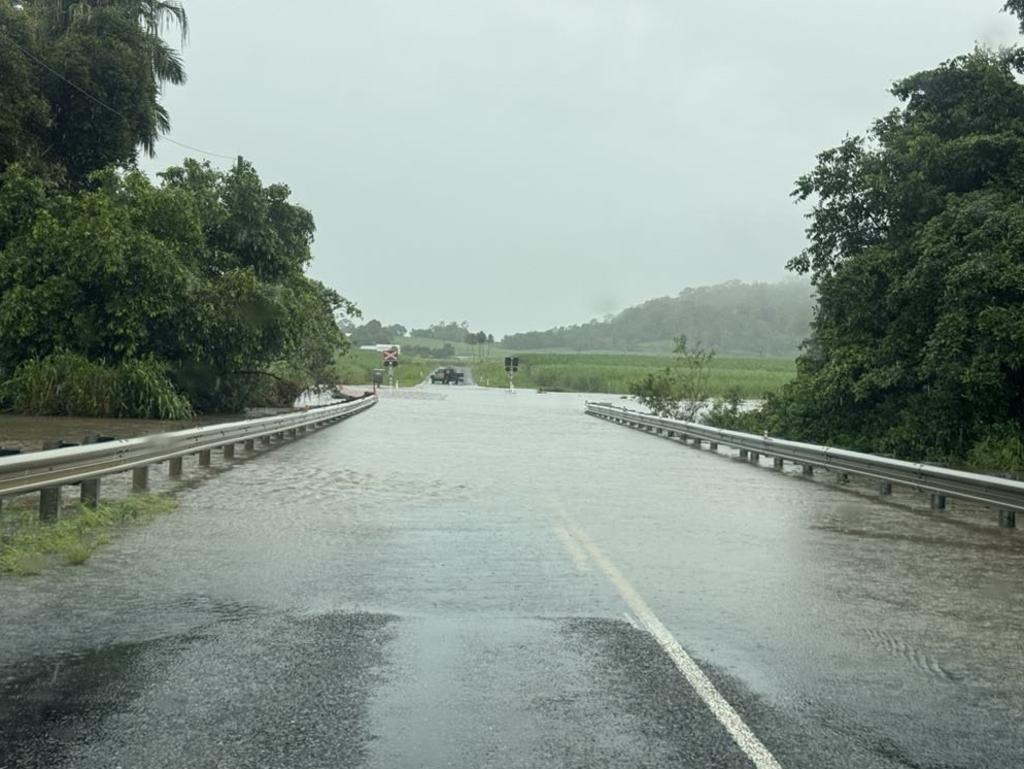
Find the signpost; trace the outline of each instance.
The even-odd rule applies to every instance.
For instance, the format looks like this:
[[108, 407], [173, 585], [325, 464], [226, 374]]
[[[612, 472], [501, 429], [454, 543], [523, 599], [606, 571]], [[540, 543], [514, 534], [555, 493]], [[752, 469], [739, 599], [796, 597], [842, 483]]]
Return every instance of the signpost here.
[[392, 389], [397, 389], [397, 385], [394, 373], [394, 368], [398, 365], [399, 359], [399, 350], [396, 346], [382, 351], [383, 364], [388, 374], [389, 383]]
[[519, 364], [519, 357], [509, 356], [504, 358], [505, 367], [509, 380], [509, 393], [514, 392], [514, 375], [517, 373]]

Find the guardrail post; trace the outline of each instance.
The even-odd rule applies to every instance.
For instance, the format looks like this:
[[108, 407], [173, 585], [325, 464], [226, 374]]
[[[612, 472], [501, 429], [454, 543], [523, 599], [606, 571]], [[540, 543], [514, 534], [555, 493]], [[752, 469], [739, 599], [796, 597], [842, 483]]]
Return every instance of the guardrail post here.
[[718, 449], [718, 443], [716, 442], [709, 442], [709, 446], [708, 447], [710, 451], [717, 451]]
[[204, 467], [209, 467], [211, 464], [211, 451], [208, 449], [202, 450], [198, 453], [198, 462], [199, 466]]
[[749, 460], [751, 464], [760, 464], [760, 454], [757, 452], [749, 452]]
[[773, 468], [780, 471], [784, 469], [784, 459], [777, 457], [773, 458]]
[[999, 526], [1002, 528], [1016, 528], [1016, 512], [1011, 510], [999, 510]]
[[176, 479], [182, 477], [183, 465], [183, 458], [179, 456], [180, 457], [174, 457], [169, 460], [168, 467], [168, 474], [169, 478]]
[[[80, 485], [80, 501], [83, 506], [91, 508], [95, 508], [98, 504], [100, 492], [101, 478], [84, 479]], [[98, 442], [98, 436], [93, 435], [88, 435], [83, 440], [84, 445], [92, 444]]]
[[265, 446], [269, 446], [271, 443], [271, 435], [264, 435], [260, 437], [260, 441], [261, 445]]
[[132, 488], [133, 492], [144, 492], [148, 490], [149, 482], [149, 465], [135, 468], [132, 471], [133, 475]]
[[[55, 486], [42, 489], [40, 492], [39, 513], [40, 520], [48, 522], [55, 521], [59, 517], [61, 502], [61, 486]], [[61, 441], [48, 441], [43, 443], [42, 450], [61, 448]]]
[[[7, 456], [12, 456], [17, 455], [21, 453], [21, 449], [15, 448], [5, 448], [0, 445], [0, 457]], [[0, 497], [0, 511], [3, 507], [3, 499], [4, 498]]]
[[940, 494], [932, 493], [930, 496], [930, 508], [934, 510], [942, 510], [946, 508], [946, 497]]
[[244, 441], [244, 451], [251, 454], [255, 452], [255, 441], [252, 439], [248, 439]]
[[745, 449], [739, 449], [739, 459], [746, 461], [749, 459], [749, 452]]
[[802, 467], [802, 474], [806, 476], [812, 476], [814, 472], [814, 466], [809, 464], [803, 464]]
[[881, 482], [879, 486], [879, 494], [883, 496], [887, 496], [892, 494], [892, 482]]
[[225, 444], [222, 448], [222, 455], [224, 460], [230, 460], [234, 458], [235, 454], [235, 447], [233, 443], [228, 443], [230, 444]]

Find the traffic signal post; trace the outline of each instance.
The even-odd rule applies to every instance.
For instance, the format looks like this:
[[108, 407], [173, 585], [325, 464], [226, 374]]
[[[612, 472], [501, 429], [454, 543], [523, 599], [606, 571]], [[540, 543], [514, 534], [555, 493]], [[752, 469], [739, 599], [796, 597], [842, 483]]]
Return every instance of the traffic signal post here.
[[517, 373], [519, 364], [519, 357], [508, 356], [504, 358], [505, 368], [509, 381], [509, 391], [510, 393], [514, 392], [514, 375]]

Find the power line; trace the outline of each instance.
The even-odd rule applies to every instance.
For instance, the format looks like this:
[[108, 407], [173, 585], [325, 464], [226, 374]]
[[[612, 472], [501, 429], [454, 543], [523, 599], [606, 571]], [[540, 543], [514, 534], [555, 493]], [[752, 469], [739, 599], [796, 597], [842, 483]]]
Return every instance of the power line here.
[[[102, 108], [127, 121], [131, 120], [125, 115], [70, 80], [43, 60], [24, 47], [8, 33], [4, 28], [0, 26], [0, 30], [5, 33], [8, 40], [27, 58], [40, 66]], [[207, 156], [229, 160], [235, 160], [237, 156], [230, 156], [205, 150], [176, 140], [168, 136], [162, 136], [161, 139], [178, 146]]]

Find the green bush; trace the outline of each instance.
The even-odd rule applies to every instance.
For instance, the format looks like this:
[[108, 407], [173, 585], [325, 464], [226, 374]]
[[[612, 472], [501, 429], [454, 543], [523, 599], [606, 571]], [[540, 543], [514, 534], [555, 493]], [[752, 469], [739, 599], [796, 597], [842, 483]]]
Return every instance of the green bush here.
[[126, 417], [168, 419], [186, 419], [192, 416], [192, 407], [188, 400], [176, 390], [169, 380], [167, 366], [153, 360], [131, 360], [116, 366], [106, 366], [74, 353], [58, 352], [39, 359], [33, 359], [20, 364], [10, 379], [0, 385], [0, 402], [20, 413], [35, 415], [71, 415], [93, 417]]
[[984, 436], [974, 444], [969, 454], [968, 461], [971, 468], [984, 471], [1017, 474], [1024, 473], [1024, 441], [1017, 427], [1011, 423], [1004, 423], [990, 428]]

